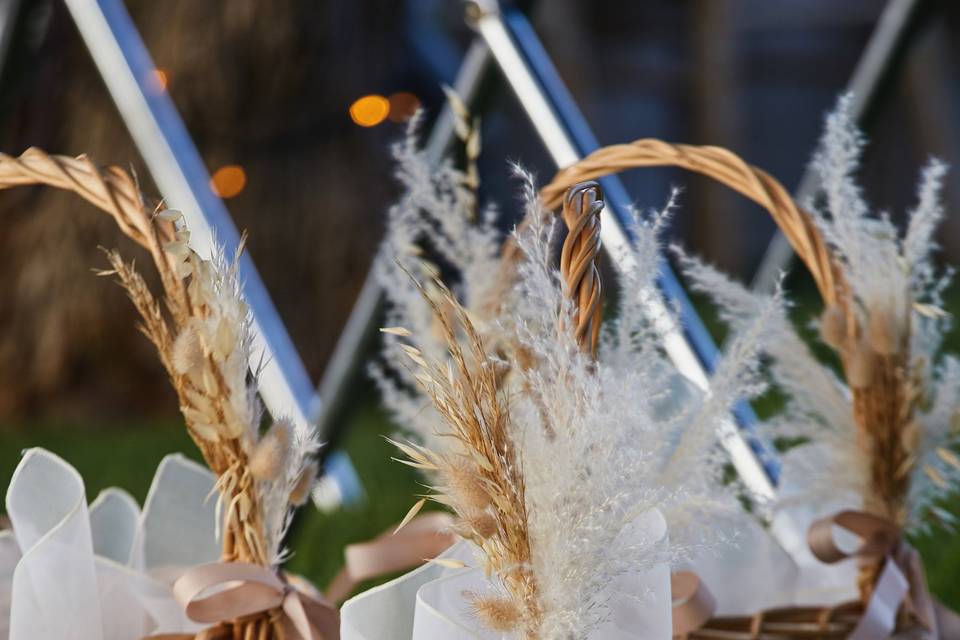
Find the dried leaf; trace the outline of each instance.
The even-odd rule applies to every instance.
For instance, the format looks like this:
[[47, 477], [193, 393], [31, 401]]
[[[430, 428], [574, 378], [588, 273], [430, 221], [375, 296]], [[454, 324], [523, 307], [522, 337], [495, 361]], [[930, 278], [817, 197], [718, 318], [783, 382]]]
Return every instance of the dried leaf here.
[[394, 531], [394, 535], [400, 531], [405, 526], [421, 511], [427, 500], [426, 498], [421, 498], [418, 502], [414, 504]]
[[942, 447], [938, 447], [936, 451], [938, 456], [948, 464], [958, 470], [960, 470], [960, 457], [959, 457], [951, 451]]
[[407, 329], [403, 327], [384, 327], [380, 328], [380, 332], [399, 336], [404, 337], [409, 337], [413, 334]]
[[430, 563], [437, 564], [446, 568], [453, 569], [462, 569], [467, 567], [467, 565], [461, 561], [447, 558], [434, 558], [430, 559], [424, 559], [425, 562]]

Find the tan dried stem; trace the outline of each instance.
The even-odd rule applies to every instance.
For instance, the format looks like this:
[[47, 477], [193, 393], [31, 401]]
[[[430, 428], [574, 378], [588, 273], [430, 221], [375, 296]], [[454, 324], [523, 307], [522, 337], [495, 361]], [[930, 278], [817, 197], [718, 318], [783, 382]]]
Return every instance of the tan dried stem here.
[[[536, 581], [531, 568], [524, 481], [517, 450], [509, 432], [510, 415], [506, 400], [502, 397], [496, 363], [488, 355], [482, 339], [466, 312], [442, 282], [434, 281], [434, 295], [420, 288], [440, 324], [450, 357], [450, 365], [427, 361], [416, 347], [405, 345], [404, 350], [421, 372], [416, 377], [450, 431], [443, 433], [456, 441], [449, 453], [438, 453], [419, 446], [396, 443], [409, 458], [408, 462], [421, 469], [436, 472], [440, 484], [429, 498], [452, 507], [460, 519], [457, 532], [483, 549], [486, 575], [497, 575], [519, 612], [514, 630], [526, 638], [535, 638], [542, 614]], [[505, 609], [482, 595], [473, 598], [473, 607], [479, 611], [501, 611]], [[422, 501], [411, 511], [411, 515], [422, 506]]]
[[[248, 445], [229, 423], [233, 414], [230, 401], [231, 391], [209, 345], [197, 359], [199, 366], [195, 372], [178, 371], [174, 355], [175, 340], [193, 321], [204, 318], [207, 312], [202, 298], [183, 276], [184, 257], [166, 249], [182, 240], [173, 223], [147, 207], [135, 180], [119, 167], [98, 168], [87, 156], [71, 157], [51, 155], [32, 147], [18, 157], [0, 154], [0, 189], [32, 185], [46, 185], [74, 192], [112, 217], [123, 233], [149, 252], [158, 270], [165, 295], [165, 311], [138, 272], [115, 252], [107, 252], [111, 264], [141, 315], [143, 331], [154, 344], [177, 392], [187, 428], [209, 467], [217, 476], [224, 513], [222, 559], [229, 561], [241, 561], [264, 565], [269, 563], [254, 477], [249, 473]], [[233, 637], [253, 638], [282, 637], [283, 629], [273, 614], [268, 613], [219, 627], [229, 629]], [[192, 281], [196, 282], [198, 269], [207, 268], [192, 254], [185, 263], [192, 268]], [[218, 436], [211, 437], [211, 429], [222, 431]]]
[[601, 280], [599, 270], [600, 248], [600, 217], [604, 204], [599, 184], [591, 180], [572, 186], [565, 196], [561, 215], [568, 229], [561, 251], [560, 270], [568, 294], [575, 304], [574, 315], [575, 326], [574, 335], [581, 348], [595, 357], [600, 332], [603, 300]]
[[[912, 383], [908, 366], [910, 360], [906, 338], [894, 349], [884, 344], [884, 354], [862, 352], [865, 329], [858, 324], [851, 292], [843, 277], [842, 267], [809, 214], [797, 205], [784, 187], [766, 172], [745, 162], [732, 152], [719, 147], [672, 144], [654, 139], [641, 139], [628, 144], [613, 145], [598, 150], [573, 165], [558, 172], [553, 181], [540, 191], [544, 207], [553, 210], [560, 206], [567, 190], [584, 181], [639, 167], [675, 166], [708, 176], [724, 184], [765, 208], [783, 233], [814, 279], [827, 310], [840, 318], [833, 333], [852, 392], [852, 413], [858, 428], [860, 445], [870, 463], [869, 488], [863, 498], [865, 509], [903, 525], [910, 472], [915, 462], [916, 428], [913, 413], [919, 392]], [[879, 565], [867, 565], [861, 576], [861, 596], [866, 603], [879, 574]], [[508, 263], [516, 259], [516, 249], [506, 247], [503, 260]], [[866, 369], [868, 377], [861, 375]]]

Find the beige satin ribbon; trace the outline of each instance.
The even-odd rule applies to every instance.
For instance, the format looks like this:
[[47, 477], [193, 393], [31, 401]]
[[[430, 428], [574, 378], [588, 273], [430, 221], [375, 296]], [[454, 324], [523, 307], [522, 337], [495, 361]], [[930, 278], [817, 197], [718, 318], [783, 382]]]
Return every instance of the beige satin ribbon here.
[[348, 545], [345, 550], [345, 565], [326, 589], [327, 597], [334, 602], [342, 602], [361, 581], [413, 568], [443, 552], [455, 542], [456, 536], [450, 531], [454, 521], [450, 514], [443, 512], [430, 512], [416, 517], [398, 531], [393, 527], [372, 540], [364, 543]]
[[[450, 513], [432, 512], [415, 517], [395, 534], [395, 526], [369, 542], [350, 545], [345, 549], [345, 566], [328, 587], [327, 600], [308, 582], [297, 576], [289, 576], [285, 581], [265, 567], [244, 563], [212, 563], [191, 568], [176, 580], [173, 587], [174, 596], [183, 607], [188, 618], [195, 622], [220, 623], [277, 608], [282, 609], [290, 640], [339, 640], [339, 614], [330, 601], [339, 602], [352, 592], [358, 582], [414, 567], [440, 554], [455, 542], [456, 537], [450, 531], [454, 521]], [[148, 640], [193, 640], [194, 634], [162, 634], [150, 636]], [[208, 596], [202, 594], [214, 589], [221, 589]]]
[[[901, 605], [907, 606], [923, 627], [936, 638], [942, 637], [938, 630], [938, 618], [949, 623], [951, 612], [940, 605], [944, 612], [938, 615], [938, 607], [928, 590], [919, 554], [901, 536], [898, 527], [886, 519], [865, 512], [848, 510], [815, 521], [808, 530], [807, 540], [812, 554], [824, 563], [835, 563], [850, 557], [869, 558], [883, 558], [884, 566], [868, 603], [856, 627], [850, 636], [851, 640], [866, 640], [888, 636], [894, 631], [897, 612]], [[856, 550], [848, 552], [839, 548], [834, 537], [834, 527], [840, 527], [858, 536], [862, 542]]]
[[[314, 593], [309, 593], [284, 581], [268, 568], [258, 565], [236, 562], [215, 562], [194, 567], [186, 571], [173, 585], [173, 594], [191, 621], [202, 623], [220, 623], [275, 609], [281, 609], [288, 637], [294, 640], [339, 640], [339, 613], [334, 606]], [[193, 638], [193, 635], [164, 635], [151, 638]], [[213, 590], [212, 595], [203, 595]]]
[[695, 573], [687, 571], [672, 573], [671, 578], [672, 610], [672, 628], [674, 637], [683, 637], [700, 628], [713, 616], [716, 606], [716, 601], [706, 586]]

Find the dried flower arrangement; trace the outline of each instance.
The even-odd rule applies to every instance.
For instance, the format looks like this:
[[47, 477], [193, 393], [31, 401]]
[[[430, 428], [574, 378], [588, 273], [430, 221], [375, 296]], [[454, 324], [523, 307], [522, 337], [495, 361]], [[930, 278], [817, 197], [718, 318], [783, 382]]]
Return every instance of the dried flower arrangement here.
[[[164, 290], [162, 301], [156, 298], [132, 263], [125, 262], [117, 251], [106, 252], [111, 268], [100, 275], [117, 275], [142, 317], [141, 331], [152, 341], [177, 393], [186, 427], [216, 479], [223, 563], [247, 563], [275, 572], [286, 557], [282, 542], [294, 509], [304, 503], [318, 470], [314, 458], [318, 444], [309, 429], [297, 429], [281, 419], [261, 434], [262, 412], [254, 380], [248, 370], [251, 347], [249, 313], [242, 299], [236, 257], [231, 260], [219, 253], [207, 261], [188, 248], [189, 233], [177, 211], [147, 208], [132, 177], [115, 166], [101, 171], [88, 159], [51, 156], [32, 148], [18, 158], [0, 154], [0, 188], [29, 184], [44, 184], [73, 191], [111, 215], [123, 232], [151, 253]], [[239, 612], [197, 637], [296, 638], [305, 633], [302, 623], [295, 632], [285, 628], [285, 616], [279, 610], [282, 589], [275, 608]], [[331, 609], [324, 622], [310, 621], [325, 628], [305, 631], [336, 638], [336, 613]]]
[[[496, 272], [500, 251], [500, 236], [495, 223], [496, 211], [490, 207], [478, 212], [476, 160], [479, 154], [479, 121], [471, 118], [459, 98], [448, 89], [448, 95], [455, 121], [455, 132], [463, 143], [466, 160], [466, 170], [460, 170], [448, 159], [438, 164], [429, 161], [424, 150], [418, 147], [416, 132], [421, 118], [419, 114], [411, 119], [405, 140], [394, 147], [398, 179], [404, 188], [403, 197], [388, 211], [385, 237], [381, 245], [383, 258], [376, 266], [377, 277], [388, 303], [386, 323], [389, 327], [402, 325], [417, 334], [421, 351], [432, 358], [445, 354], [446, 346], [440, 325], [415, 283], [420, 282], [433, 294], [433, 280], [439, 273], [439, 267], [427, 259], [425, 246], [438, 255], [459, 274], [460, 281], [455, 288], [457, 297], [472, 316], [473, 323], [489, 344], [497, 342], [490, 333], [497, 328], [484, 320], [486, 303], [497, 289], [490, 275]], [[420, 443], [432, 443], [442, 419], [435, 411], [427, 407], [414, 376], [397, 356], [397, 336], [388, 331], [384, 335], [385, 364], [372, 363], [369, 370], [380, 391], [383, 401], [399, 423], [414, 433]], [[401, 263], [409, 274], [395, 267]]]
[[[954, 489], [960, 466], [954, 447], [960, 442], [958, 403], [960, 396], [960, 364], [954, 356], [938, 354], [943, 336], [951, 324], [941, 305], [941, 295], [951, 276], [938, 274], [932, 262], [933, 233], [944, 212], [939, 195], [946, 166], [934, 159], [922, 173], [917, 202], [902, 238], [886, 214], [874, 218], [854, 178], [864, 143], [843, 99], [827, 120], [821, 150], [813, 160], [823, 186], [824, 207], [808, 204], [812, 222], [830, 255], [833, 287], [820, 286], [826, 306], [819, 323], [820, 339], [837, 353], [842, 364], [842, 382], [829, 367], [816, 360], [792, 326], [783, 307], [763, 340], [774, 380], [790, 399], [785, 414], [770, 423], [771, 433], [803, 441], [795, 459], [811, 472], [804, 490], [809, 500], [819, 500], [844, 490], [861, 497], [863, 510], [893, 524], [899, 530], [915, 533], [936, 525], [951, 525], [955, 518], [937, 504]], [[686, 258], [686, 271], [700, 289], [714, 296], [730, 325], [738, 326], [765, 300], [696, 260]], [[860, 587], [864, 603], [868, 602], [882, 566], [882, 557], [863, 564]]]
[[[490, 589], [469, 595], [473, 612], [485, 628], [529, 638], [586, 637], [606, 623], [613, 609], [632, 597], [617, 586], [620, 578], [716, 545], [731, 530], [717, 526], [717, 517], [741, 515], [735, 499], [716, 499], [723, 460], [715, 435], [735, 399], [760, 391], [755, 345], [766, 319], [778, 309], [774, 303], [738, 336], [713, 381], [713, 394], [701, 398], [694, 392], [681, 410], [669, 406], [677, 379], [662, 351], [647, 305], [659, 293], [655, 284], [659, 251], [657, 235], [674, 205], [673, 200], [647, 224], [636, 223], [630, 272], [624, 274], [619, 313], [603, 330], [599, 324], [602, 301], [598, 268], [600, 194], [596, 183], [578, 184], [563, 199], [562, 216], [567, 231], [556, 267], [553, 248], [559, 225], [544, 207], [530, 177], [523, 174], [525, 222], [513, 236], [516, 247], [503, 255], [490, 216], [473, 217], [477, 200], [469, 177], [448, 163], [433, 171], [410, 137], [397, 151], [406, 192], [389, 218], [385, 249], [407, 272], [385, 269], [382, 276], [391, 302], [383, 358], [388, 366], [374, 371], [386, 402], [416, 442], [396, 444], [406, 455], [404, 462], [425, 472], [432, 491], [413, 506], [405, 523], [430, 499], [451, 507], [458, 518], [456, 533], [478, 546]], [[442, 282], [438, 268], [424, 260], [420, 245], [434, 248], [462, 275], [461, 286], [451, 290]], [[670, 543], [635, 527], [637, 519], [660, 511], [669, 523]], [[502, 273], [505, 260], [517, 285], [505, 287], [489, 273]], [[460, 239], [470, 250], [458, 251]]]
[[[711, 176], [767, 208], [811, 274], [826, 307], [819, 324], [821, 339], [839, 354], [843, 379], [815, 358], [790, 323], [781, 293], [768, 297], [752, 293], [696, 259], [677, 253], [695, 287], [716, 298], [722, 315], [734, 330], [743, 330], [761, 311], [772, 316], [756, 337], [769, 361], [772, 380], [790, 399], [785, 415], [771, 422], [772, 434], [801, 438], [798, 454], [811, 503], [847, 490], [860, 498], [862, 511], [844, 512], [815, 523], [809, 534], [812, 552], [828, 563], [848, 556], [831, 540], [833, 524], [852, 530], [864, 540], [859, 550], [861, 610], [869, 610], [884, 569], [912, 575], [909, 592], [899, 587], [880, 594], [889, 610], [899, 610], [901, 627], [918, 621], [930, 630], [942, 616], [942, 607], [930, 601], [921, 577], [915, 585], [919, 561], [900, 534], [954, 521], [937, 503], [952, 489], [960, 467], [955, 450], [957, 439], [958, 364], [953, 356], [936, 357], [949, 319], [940, 307], [940, 296], [950, 277], [938, 275], [932, 263], [933, 231], [944, 212], [938, 198], [945, 167], [933, 160], [924, 172], [907, 229], [902, 239], [887, 215], [874, 218], [853, 178], [864, 143], [848, 112], [848, 97], [826, 121], [826, 132], [814, 163], [822, 180], [825, 209], [808, 202], [807, 211], [798, 207], [777, 180], [721, 148], [669, 144], [656, 140], [640, 140], [599, 150], [558, 175], [543, 191], [546, 203], [556, 202], [570, 184], [634, 167], [674, 165]], [[806, 630], [822, 634], [835, 614], [848, 620], [830, 634], [854, 632], [848, 608], [787, 612], [791, 622], [807, 624]], [[743, 619], [744, 628], [768, 630], [758, 619]], [[770, 616], [773, 621], [783, 623], [785, 616]]]

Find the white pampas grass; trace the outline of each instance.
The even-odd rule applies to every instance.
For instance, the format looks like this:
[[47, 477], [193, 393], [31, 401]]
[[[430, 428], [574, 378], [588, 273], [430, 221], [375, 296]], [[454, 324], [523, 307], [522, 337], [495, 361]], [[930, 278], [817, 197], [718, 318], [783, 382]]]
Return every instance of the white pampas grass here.
[[[445, 350], [443, 338], [433, 313], [410, 278], [397, 265], [402, 264], [416, 279], [430, 287], [433, 278], [438, 275], [437, 267], [424, 257], [427, 249], [439, 255], [459, 276], [459, 282], [453, 289], [462, 305], [473, 313], [481, 307], [498, 285], [492, 274], [496, 273], [500, 244], [495, 224], [496, 211], [490, 207], [477, 214], [475, 159], [480, 147], [470, 141], [478, 138], [478, 124], [456, 109], [459, 136], [467, 147], [468, 170], [460, 171], [448, 160], [432, 164], [418, 145], [416, 133], [420, 118], [412, 118], [405, 140], [394, 147], [398, 178], [404, 190], [403, 196], [388, 212], [387, 227], [376, 275], [388, 301], [387, 322], [414, 333], [422, 352], [432, 357], [441, 356]], [[399, 335], [388, 331], [384, 339], [383, 366], [371, 366], [370, 373], [381, 391], [384, 403], [417, 441], [434, 444], [434, 434], [439, 426], [439, 418], [420, 391], [408, 365], [409, 359], [397, 346]], [[477, 313], [474, 317], [481, 332], [488, 330]]]
[[202, 259], [186, 245], [189, 235], [183, 228], [166, 248], [175, 259], [174, 273], [163, 272], [168, 315], [164, 315], [140, 275], [115, 252], [108, 253], [111, 264], [143, 317], [143, 332], [153, 341], [177, 391], [186, 423], [211, 469], [216, 473], [223, 524], [217, 528], [225, 533], [225, 557], [277, 567], [287, 555], [282, 545], [294, 507], [300, 504], [316, 473], [315, 455], [318, 445], [313, 438], [281, 419], [263, 435], [259, 432], [263, 409], [257, 394], [257, 379], [248, 370], [252, 348], [251, 317], [243, 299], [238, 265], [240, 252], [229, 258], [217, 250], [209, 260]]
[[[769, 424], [774, 433], [801, 439], [796, 458], [807, 468], [805, 492], [809, 501], [819, 501], [846, 490], [862, 496], [869, 508], [878, 508], [913, 532], [953, 519], [936, 505], [960, 477], [960, 464], [951, 451], [960, 438], [958, 404], [960, 397], [960, 368], [953, 357], [938, 358], [938, 351], [950, 319], [940, 310], [941, 294], [952, 274], [939, 275], [932, 264], [933, 232], [944, 214], [940, 196], [946, 165], [932, 160], [921, 176], [916, 203], [902, 238], [888, 216], [873, 217], [853, 176], [859, 165], [864, 142], [850, 115], [848, 95], [826, 119], [825, 133], [813, 164], [823, 184], [824, 208], [807, 203], [815, 223], [833, 253], [850, 294], [845, 313], [838, 305], [826, 308], [819, 323], [821, 340], [842, 354], [846, 385], [827, 367], [815, 359], [795, 331], [782, 303], [760, 342], [770, 361], [769, 368], [773, 381], [788, 396], [787, 410]], [[697, 260], [680, 255], [684, 270], [697, 288], [714, 297], [723, 319], [736, 329], [746, 325], [770, 299], [748, 291]], [[858, 425], [852, 395], [869, 390], [899, 361], [897, 392], [904, 398], [895, 436], [871, 431], [872, 425]], [[884, 438], [896, 448], [902, 462], [884, 460], [872, 438]], [[898, 489], [876, 484], [888, 476], [907, 476], [906, 495], [897, 496]]]
[[[395, 308], [388, 337], [399, 340], [411, 336], [418, 346], [402, 343], [396, 350], [443, 420], [432, 423], [438, 437], [428, 447], [400, 444], [411, 465], [437, 474], [435, 499], [453, 507], [461, 519], [457, 529], [485, 550], [488, 569], [505, 590], [471, 596], [476, 617], [496, 630], [510, 629], [539, 637], [584, 637], [606, 620], [618, 595], [616, 585], [622, 576], [688, 556], [733, 535], [729, 527], [718, 526], [718, 518], [733, 516], [728, 501], [714, 501], [721, 478], [722, 459], [716, 433], [735, 399], [759, 390], [755, 343], [776, 306], [772, 302], [756, 316], [718, 369], [713, 393], [703, 396], [686, 387], [691, 403], [680, 408], [670, 407], [678, 377], [662, 352], [648, 307], [659, 294], [654, 283], [660, 256], [657, 235], [675, 204], [674, 193], [663, 211], [652, 216], [652, 224], [636, 224], [631, 271], [624, 275], [620, 314], [603, 332], [597, 360], [581, 349], [573, 335], [573, 307], [554, 260], [552, 245], [555, 224], [541, 207], [532, 179], [521, 172], [526, 225], [514, 235], [522, 256], [517, 266], [517, 286], [496, 317], [484, 320], [487, 331], [506, 346], [506, 362], [491, 354], [471, 315], [439, 281], [419, 289], [434, 321], [403, 315], [413, 304]], [[644, 538], [631, 527], [638, 517], [656, 508], [665, 513], [671, 526], [670, 541]], [[512, 557], [524, 558], [523, 589], [516, 587], [517, 566], [490, 559], [504, 550], [505, 521], [518, 533], [509, 539], [525, 541]], [[487, 437], [506, 438], [501, 457], [489, 458]], [[444, 353], [430, 348], [435, 320], [443, 327]], [[491, 459], [508, 471], [490, 476]], [[498, 375], [498, 367], [509, 368], [509, 376]]]

